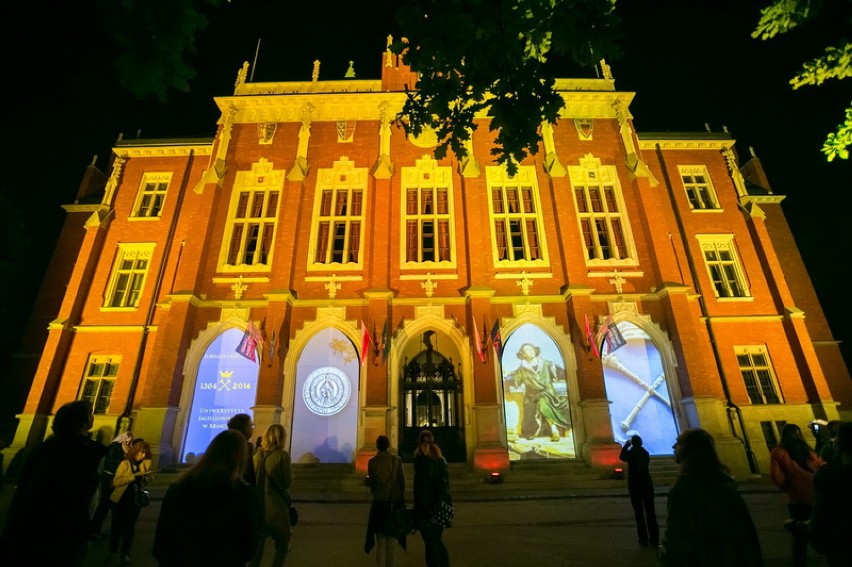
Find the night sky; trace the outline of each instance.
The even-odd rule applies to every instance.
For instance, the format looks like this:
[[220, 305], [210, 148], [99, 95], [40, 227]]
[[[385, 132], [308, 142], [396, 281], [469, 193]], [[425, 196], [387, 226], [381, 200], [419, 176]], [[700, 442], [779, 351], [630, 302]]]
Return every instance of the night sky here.
[[[310, 80], [313, 60], [321, 60], [320, 78], [340, 79], [353, 59], [358, 78], [379, 78], [386, 35], [399, 36], [391, 1], [332, 3], [255, 0], [235, 0], [210, 13], [210, 25], [198, 35], [194, 60], [199, 72], [188, 93], [174, 94], [167, 104], [136, 100], [118, 87], [95, 0], [45, 6], [34, 2], [14, 4], [18, 16], [8, 18], [3, 38], [5, 123], [10, 124], [0, 205], [4, 223], [2, 288], [3, 342], [7, 352], [14, 348], [21, 333], [11, 321], [25, 319], [65, 215], [60, 205], [72, 202], [85, 168], [97, 153], [97, 165], [106, 172], [108, 154], [120, 131], [127, 138], [153, 138], [213, 136], [219, 115], [212, 97], [232, 95], [236, 73], [244, 60], [253, 61], [258, 38], [262, 38], [254, 81]], [[745, 162], [750, 145], [762, 161], [775, 193], [788, 196], [782, 204], [837, 340], [852, 341], [852, 309], [845, 293], [852, 216], [847, 205], [852, 184], [852, 162], [827, 163], [820, 150], [825, 135], [836, 127], [850, 98], [850, 80], [792, 91], [788, 82], [802, 63], [820, 54], [829, 34], [827, 25], [764, 41], [750, 38], [760, 7], [742, 0], [619, 0], [619, 9], [625, 22], [624, 59], [609, 61], [618, 90], [637, 92], [631, 108], [637, 131], [704, 131], [706, 122], [714, 132], [726, 127], [737, 141], [741, 162]], [[558, 76], [593, 77], [595, 72], [567, 66]], [[844, 344], [846, 360], [852, 362], [852, 348]]]

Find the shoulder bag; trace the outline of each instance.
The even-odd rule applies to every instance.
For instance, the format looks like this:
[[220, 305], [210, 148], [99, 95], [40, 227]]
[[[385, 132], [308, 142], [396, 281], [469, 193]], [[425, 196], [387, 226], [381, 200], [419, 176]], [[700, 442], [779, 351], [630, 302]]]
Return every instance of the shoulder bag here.
[[[295, 506], [293, 506], [291, 498], [288, 492], [278, 485], [277, 481], [274, 477], [270, 477], [270, 485], [272, 489], [277, 491], [284, 499], [288, 507], [290, 525], [294, 526], [298, 524], [299, 518], [298, 512]], [[268, 453], [262, 453], [260, 470], [256, 471], [258, 483], [259, 485], [262, 481], [265, 484], [267, 476], [265, 464]]]

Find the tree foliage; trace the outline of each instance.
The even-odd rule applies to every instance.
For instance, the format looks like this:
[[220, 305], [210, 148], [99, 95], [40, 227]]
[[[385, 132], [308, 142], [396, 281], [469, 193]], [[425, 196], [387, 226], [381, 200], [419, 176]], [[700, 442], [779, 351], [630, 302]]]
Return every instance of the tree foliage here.
[[410, 85], [404, 107], [397, 119], [408, 135], [418, 136], [426, 129], [432, 129], [437, 136], [436, 158], [444, 157], [450, 148], [459, 158], [467, 155], [466, 144], [477, 127], [473, 117], [484, 112], [490, 118], [489, 130], [496, 132], [492, 154], [513, 173], [517, 170], [517, 163], [538, 150], [542, 121], [554, 123], [565, 101], [554, 89], [555, 77], [545, 66], [551, 53], [566, 56], [583, 65], [591, 65], [602, 57], [615, 56], [619, 21], [615, 13], [613, 0], [403, 0], [396, 18], [407, 36], [390, 46], [420, 76], [416, 85]]
[[194, 52], [195, 36], [206, 27], [208, 21], [203, 12], [204, 5], [217, 6], [222, 5], [222, 0], [176, 0], [162, 1], [116, 0], [98, 0], [106, 28], [117, 45], [112, 62], [117, 71], [120, 84], [139, 99], [153, 97], [164, 103], [170, 90], [189, 91], [189, 81], [195, 77], [196, 71], [187, 58]]
[[[751, 37], [765, 40], [786, 33], [799, 26], [818, 17], [829, 2], [828, 0], [776, 0], [761, 11], [761, 17]], [[844, 79], [852, 77], [852, 43], [847, 35], [835, 46], [826, 47], [823, 55], [803, 64], [802, 69], [789, 81], [794, 90], [807, 85], [818, 86], [830, 79]], [[836, 158], [849, 159], [849, 147], [852, 143], [852, 102], [845, 111], [845, 116], [835, 132], [828, 134], [822, 150], [829, 162]], [[839, 25], [846, 25], [848, 31], [850, 21], [834, 22]]]

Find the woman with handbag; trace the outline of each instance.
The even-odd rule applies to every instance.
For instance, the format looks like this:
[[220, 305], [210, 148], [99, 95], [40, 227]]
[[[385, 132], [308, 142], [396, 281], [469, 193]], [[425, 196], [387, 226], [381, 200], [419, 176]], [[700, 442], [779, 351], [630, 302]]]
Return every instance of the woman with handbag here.
[[427, 429], [420, 432], [418, 447], [414, 454], [414, 500], [415, 524], [424, 542], [426, 563], [428, 567], [449, 567], [448, 551], [442, 541], [443, 528], [451, 526], [453, 510], [450, 492], [447, 463], [434, 439], [432, 432]]
[[406, 520], [407, 513], [404, 500], [405, 482], [402, 459], [390, 452], [390, 442], [387, 436], [381, 435], [376, 439], [377, 454], [369, 460], [367, 481], [371, 491], [373, 499], [369, 515], [365, 545], [365, 552], [369, 553], [375, 545], [377, 549], [376, 563], [378, 567], [394, 567], [396, 563], [395, 549], [397, 540], [402, 548], [406, 550], [406, 537], [411, 525]]
[[142, 507], [147, 506], [147, 493], [144, 488], [148, 483], [152, 467], [152, 458], [149, 444], [142, 439], [134, 439], [125, 459], [120, 462], [113, 478], [113, 490], [110, 497], [112, 503], [111, 520], [111, 528], [108, 563], [113, 564], [121, 542], [121, 564], [127, 564], [131, 561], [129, 555], [134, 534], [134, 530]]
[[284, 563], [289, 550], [291, 534], [291, 499], [289, 493], [292, 482], [291, 457], [285, 449], [286, 431], [281, 424], [271, 424], [263, 434], [261, 450], [254, 455], [254, 466], [256, 473], [257, 488], [263, 513], [263, 520], [261, 534], [257, 550], [250, 564], [254, 567], [260, 566], [264, 550], [264, 544], [267, 536], [275, 542], [275, 553], [272, 564], [275, 567], [281, 567]]

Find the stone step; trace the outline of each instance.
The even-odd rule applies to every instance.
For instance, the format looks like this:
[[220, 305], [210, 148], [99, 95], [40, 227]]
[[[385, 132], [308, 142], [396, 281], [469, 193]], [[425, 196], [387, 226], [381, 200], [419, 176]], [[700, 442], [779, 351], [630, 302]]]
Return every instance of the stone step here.
[[[563, 497], [569, 494], [588, 494], [604, 492], [620, 494], [627, 491], [626, 474], [602, 473], [589, 469], [585, 463], [577, 461], [515, 461], [502, 475], [499, 483], [492, 483], [489, 474], [473, 470], [468, 463], [449, 463], [450, 481], [454, 498], [458, 500], [517, 499]], [[370, 495], [363, 473], [357, 473], [353, 464], [293, 464], [294, 483], [291, 492], [295, 501], [370, 501]], [[651, 473], [658, 491], [666, 491], [677, 477], [678, 469], [672, 458], [654, 458], [651, 463]], [[159, 471], [151, 485], [152, 496], [161, 495], [169, 485], [177, 479], [185, 467]], [[406, 480], [406, 499], [410, 502], [412, 498], [413, 464], [404, 462]]]

